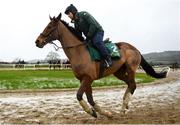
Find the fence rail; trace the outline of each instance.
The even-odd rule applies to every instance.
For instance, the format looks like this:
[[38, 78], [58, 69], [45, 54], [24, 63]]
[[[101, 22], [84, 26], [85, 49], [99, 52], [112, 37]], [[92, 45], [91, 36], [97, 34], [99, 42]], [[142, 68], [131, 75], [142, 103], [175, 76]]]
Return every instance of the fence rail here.
[[[67, 69], [71, 69], [71, 64], [0, 64], [0, 70], [58, 70]], [[153, 66], [154, 69], [158, 71], [161, 71], [162, 69], [163, 68], [169, 66], [167, 65], [163, 65], [161, 66]], [[170, 64], [169, 67], [173, 68], [171, 69], [174, 71], [179, 69], [179, 67], [175, 67], [175, 68], [170, 66]], [[140, 69], [137, 71], [142, 71], [140, 70], [145, 71], [143, 70], [139, 68]]]
[[40, 69], [45, 70], [51, 70], [55, 69], [53, 70], [57, 69], [55, 70], [59, 69], [57, 70], [66, 69], [71, 69], [71, 64], [0, 64], [0, 70], [42, 70]]

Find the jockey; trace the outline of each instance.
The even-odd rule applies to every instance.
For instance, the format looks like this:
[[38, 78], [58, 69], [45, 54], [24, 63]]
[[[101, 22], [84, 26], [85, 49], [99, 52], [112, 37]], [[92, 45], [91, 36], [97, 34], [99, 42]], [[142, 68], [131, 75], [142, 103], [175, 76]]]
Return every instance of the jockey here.
[[95, 18], [87, 12], [85, 11], [78, 12], [78, 11], [74, 5], [72, 4], [66, 8], [65, 13], [71, 20], [74, 24], [75, 29], [82, 35], [82, 32], [86, 37], [86, 41], [92, 41], [93, 46], [98, 49], [98, 50], [103, 58], [105, 63], [104, 64], [105, 67], [110, 67], [112, 66], [112, 62], [111, 57], [106, 48], [103, 41], [104, 31], [101, 25], [97, 22]]

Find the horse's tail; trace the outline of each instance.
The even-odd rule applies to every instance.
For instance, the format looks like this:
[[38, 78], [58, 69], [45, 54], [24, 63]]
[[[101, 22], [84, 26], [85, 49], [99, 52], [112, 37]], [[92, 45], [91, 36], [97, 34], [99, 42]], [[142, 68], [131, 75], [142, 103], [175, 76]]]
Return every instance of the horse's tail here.
[[142, 55], [141, 56], [141, 63], [140, 64], [147, 74], [155, 78], [166, 78], [170, 70], [170, 68], [169, 67], [165, 68], [159, 73], [156, 72], [150, 64], [146, 61]]

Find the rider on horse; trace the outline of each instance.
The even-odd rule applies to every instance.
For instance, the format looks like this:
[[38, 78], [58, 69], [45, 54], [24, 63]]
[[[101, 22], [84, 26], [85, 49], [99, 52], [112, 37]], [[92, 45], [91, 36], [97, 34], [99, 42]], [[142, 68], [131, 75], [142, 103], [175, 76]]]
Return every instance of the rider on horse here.
[[112, 66], [112, 62], [111, 57], [106, 48], [103, 41], [104, 31], [101, 25], [97, 22], [95, 18], [87, 12], [85, 11], [78, 12], [78, 11], [74, 5], [72, 4], [66, 8], [65, 13], [72, 21], [70, 22], [73, 22], [76, 30], [82, 35], [82, 33], [86, 36], [86, 40], [87, 42], [92, 41], [93, 46], [98, 49], [105, 63], [105, 67], [109, 67]]

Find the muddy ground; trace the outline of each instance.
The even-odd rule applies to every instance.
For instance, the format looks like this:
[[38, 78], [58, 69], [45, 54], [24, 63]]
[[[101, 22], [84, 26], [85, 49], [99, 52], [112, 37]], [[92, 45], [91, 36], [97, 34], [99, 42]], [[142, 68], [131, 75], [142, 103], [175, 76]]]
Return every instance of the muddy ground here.
[[150, 85], [143, 86], [139, 84], [131, 101], [129, 111], [125, 114], [121, 113], [122, 99], [125, 89], [125, 88], [94, 89], [93, 92], [94, 98], [99, 105], [103, 108], [112, 112], [113, 114], [113, 118], [106, 118], [108, 117], [98, 115], [97, 120], [84, 112], [79, 105], [76, 99], [76, 90], [67, 91], [29, 92], [17, 92], [9, 93], [11, 92], [0, 91], [0, 124], [6, 123], [25, 124], [55, 124], [60, 123], [64, 124], [75, 123], [82, 124], [86, 123], [91, 124], [124, 124], [128, 123], [131, 124], [135, 123], [142, 124], [167, 124], [180, 123], [180, 72], [170, 72], [170, 77], [156, 81]]

